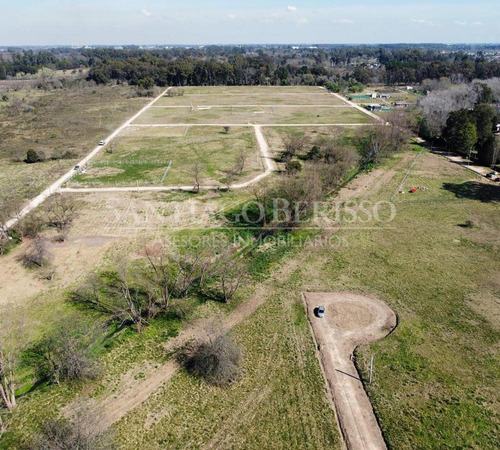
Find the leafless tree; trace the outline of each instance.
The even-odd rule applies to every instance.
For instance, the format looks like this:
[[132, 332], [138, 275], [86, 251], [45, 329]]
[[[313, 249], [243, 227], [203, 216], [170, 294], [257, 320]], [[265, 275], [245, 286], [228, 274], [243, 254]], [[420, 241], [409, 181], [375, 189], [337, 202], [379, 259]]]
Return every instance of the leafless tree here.
[[436, 136], [440, 135], [445, 125], [450, 113], [463, 108], [468, 109], [472, 108], [478, 100], [478, 95], [477, 91], [472, 84], [462, 84], [449, 89], [440, 89], [431, 92], [420, 100], [419, 105], [422, 109], [426, 120], [427, 126], [432, 133]]
[[76, 319], [66, 318], [52, 331], [47, 335], [31, 350], [36, 357], [36, 370], [40, 378], [58, 384], [64, 380], [82, 380], [96, 377], [100, 373], [92, 351], [98, 339], [102, 338], [102, 330], [98, 327], [93, 327]]
[[194, 186], [196, 193], [200, 193], [201, 183], [201, 178], [202, 170], [201, 166], [199, 162], [196, 162], [192, 168], [192, 173], [194, 181]]
[[23, 333], [23, 326], [22, 315], [16, 314], [12, 311], [3, 309], [0, 319], [0, 405], [2, 405], [10, 412], [17, 406], [16, 395], [16, 380], [15, 371], [17, 367], [19, 355], [22, 349], [19, 338]]
[[309, 144], [309, 138], [305, 135], [287, 135], [283, 140], [283, 144], [285, 149], [281, 157], [286, 161], [291, 159], [299, 153], [303, 151], [305, 147]]
[[169, 306], [169, 302], [171, 298], [177, 290], [181, 274], [179, 270], [172, 270], [172, 261], [174, 253], [164, 242], [155, 242], [144, 247], [142, 253], [146, 258], [149, 268], [148, 274], [155, 293], [160, 300], [161, 307], [166, 310]]
[[33, 450], [68, 450], [72, 449], [93, 450], [110, 450], [115, 448], [113, 441], [113, 436], [110, 431], [102, 431], [101, 420], [100, 415], [86, 408], [81, 408], [71, 420], [60, 418], [51, 418], [46, 420], [41, 426], [39, 432], [35, 435], [30, 443], [29, 448]]
[[225, 134], [229, 134], [231, 127], [229, 126], [225, 126], [224, 125], [223, 130]]
[[238, 253], [237, 249], [226, 247], [221, 252], [215, 264], [215, 272], [218, 276], [220, 281], [220, 285], [223, 301], [226, 303], [232, 299], [241, 285], [246, 275], [246, 266]]
[[236, 162], [234, 166], [234, 170], [239, 176], [243, 172], [248, 155], [247, 154], [244, 150], [240, 150], [238, 154]]
[[21, 257], [22, 263], [27, 267], [37, 266], [41, 268], [49, 264], [51, 260], [52, 256], [50, 252], [47, 247], [47, 243], [45, 239], [40, 237], [37, 237], [30, 243], [26, 251]]
[[76, 203], [70, 198], [61, 194], [57, 194], [48, 201], [44, 209], [46, 213], [48, 224], [56, 228], [60, 232], [66, 229], [74, 220], [76, 213]]

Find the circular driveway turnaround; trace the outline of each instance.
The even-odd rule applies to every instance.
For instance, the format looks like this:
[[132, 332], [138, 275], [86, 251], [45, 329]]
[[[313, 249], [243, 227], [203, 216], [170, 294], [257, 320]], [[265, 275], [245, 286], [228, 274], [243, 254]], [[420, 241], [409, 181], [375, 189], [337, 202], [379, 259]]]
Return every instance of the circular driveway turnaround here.
[[[327, 383], [328, 390], [337, 414], [342, 434], [349, 449], [385, 449], [386, 447], [371, 404], [351, 358], [354, 350], [358, 345], [371, 342], [384, 337], [393, 330], [397, 322], [396, 314], [381, 300], [352, 292], [324, 292], [320, 293], [304, 293], [304, 299], [311, 328], [319, 350], [319, 356]], [[319, 319], [315, 314], [315, 309], [323, 305], [326, 309], [325, 317]]]

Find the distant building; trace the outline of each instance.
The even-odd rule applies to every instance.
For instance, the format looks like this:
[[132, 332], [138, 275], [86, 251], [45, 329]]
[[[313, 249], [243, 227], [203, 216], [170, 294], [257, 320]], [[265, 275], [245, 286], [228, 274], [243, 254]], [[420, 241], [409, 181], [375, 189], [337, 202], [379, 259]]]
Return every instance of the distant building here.
[[500, 124], [498, 124], [496, 125], [496, 129], [495, 133], [500, 133]]
[[374, 104], [366, 104], [365, 107], [367, 110], [372, 111], [380, 111], [382, 110], [382, 106], [380, 104], [376, 104], [372, 103]]
[[393, 104], [398, 108], [405, 108], [409, 106], [409, 103], [400, 101], [396, 102]]
[[390, 94], [382, 93], [378, 95], [378, 98], [385, 99], [387, 99], [391, 97], [391, 95]]

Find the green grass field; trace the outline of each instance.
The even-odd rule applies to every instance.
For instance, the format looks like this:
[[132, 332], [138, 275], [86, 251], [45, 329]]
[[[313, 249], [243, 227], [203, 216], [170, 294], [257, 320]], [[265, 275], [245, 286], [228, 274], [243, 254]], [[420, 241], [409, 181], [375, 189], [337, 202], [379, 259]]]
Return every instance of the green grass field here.
[[[493, 449], [497, 447], [497, 430], [500, 423], [498, 353], [500, 315], [498, 305], [500, 291], [498, 234], [500, 230], [500, 200], [497, 186], [466, 189], [477, 182], [474, 175], [438, 156], [424, 153], [404, 186], [405, 191], [414, 186], [426, 186], [428, 190], [411, 194], [401, 194], [396, 197], [397, 215], [389, 230], [346, 230], [339, 235], [347, 244], [337, 252], [319, 251], [312, 258], [318, 265], [308, 286], [328, 290], [353, 290], [376, 295], [385, 300], [398, 314], [398, 327], [389, 337], [358, 350], [358, 363], [366, 382], [369, 357], [375, 356], [374, 382], [367, 387], [385, 436], [391, 447], [401, 449], [430, 448], [462, 448]], [[375, 191], [364, 194], [361, 198], [369, 201], [388, 200], [397, 188], [410, 161], [402, 166], [399, 159], [386, 163], [385, 170], [395, 170], [394, 177]], [[464, 225], [470, 219], [475, 225], [471, 229]], [[481, 197], [476, 194], [482, 190], [489, 193]]]
[[[194, 183], [193, 169], [196, 163], [200, 164], [202, 184], [216, 183], [221, 184], [226, 181], [227, 171], [234, 166], [241, 151], [247, 157], [243, 171], [237, 178], [244, 179], [251, 177], [263, 169], [258, 148], [252, 128], [233, 128], [226, 134], [222, 129], [214, 128], [193, 127], [188, 129], [185, 136], [174, 130], [173, 136], [164, 135], [164, 128], [159, 131], [154, 128], [140, 128], [136, 131], [127, 131], [125, 137], [118, 137], [112, 144], [112, 153], [102, 152], [92, 161], [85, 174], [79, 174], [72, 179], [70, 186], [129, 185], [139, 184], [168, 185], [190, 185]], [[171, 160], [171, 166], [161, 184], [161, 180]]]
[[331, 124], [372, 123], [374, 119], [351, 107], [340, 108], [296, 107], [282, 107], [278, 108], [266, 107], [224, 107], [218, 108], [192, 110], [188, 108], [151, 108], [138, 118], [134, 123], [139, 124], [266, 124]]

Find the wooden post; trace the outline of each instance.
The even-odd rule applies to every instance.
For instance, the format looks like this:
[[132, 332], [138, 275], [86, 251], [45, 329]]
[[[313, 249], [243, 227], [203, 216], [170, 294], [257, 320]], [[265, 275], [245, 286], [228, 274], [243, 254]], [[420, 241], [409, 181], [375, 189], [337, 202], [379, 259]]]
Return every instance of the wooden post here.
[[369, 377], [369, 382], [371, 385], [372, 379], [373, 367], [374, 357], [372, 354], [370, 362]]

